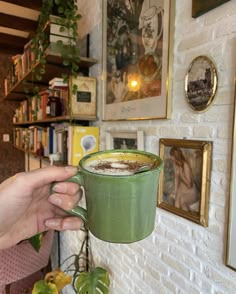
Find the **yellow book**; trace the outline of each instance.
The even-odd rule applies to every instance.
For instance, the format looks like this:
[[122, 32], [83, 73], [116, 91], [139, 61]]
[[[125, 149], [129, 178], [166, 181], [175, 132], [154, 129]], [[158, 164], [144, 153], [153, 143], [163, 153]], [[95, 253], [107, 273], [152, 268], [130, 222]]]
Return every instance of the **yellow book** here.
[[77, 166], [80, 160], [86, 155], [94, 152], [99, 151], [99, 128], [97, 127], [91, 127], [77, 126], [73, 125], [75, 126], [69, 126], [68, 129], [68, 164], [72, 165]]

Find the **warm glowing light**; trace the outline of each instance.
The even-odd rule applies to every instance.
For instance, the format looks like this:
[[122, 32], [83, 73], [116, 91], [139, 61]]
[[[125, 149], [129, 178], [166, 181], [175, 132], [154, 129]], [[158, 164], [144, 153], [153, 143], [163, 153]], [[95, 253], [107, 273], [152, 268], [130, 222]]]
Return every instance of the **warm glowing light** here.
[[131, 87], [133, 88], [137, 87], [138, 83], [136, 80], [132, 80], [131, 83]]
[[138, 91], [140, 88], [140, 79], [138, 75], [131, 75], [129, 76], [128, 77], [128, 86], [131, 92], [132, 91]]

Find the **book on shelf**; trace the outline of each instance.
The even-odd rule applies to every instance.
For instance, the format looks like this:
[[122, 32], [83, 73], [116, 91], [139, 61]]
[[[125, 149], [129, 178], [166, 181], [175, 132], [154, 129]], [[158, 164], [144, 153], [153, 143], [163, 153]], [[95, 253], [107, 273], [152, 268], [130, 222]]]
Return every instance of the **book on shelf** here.
[[64, 87], [68, 87], [68, 82], [66, 81], [62, 78], [54, 77], [56, 78], [51, 79], [49, 82], [49, 87], [54, 88], [56, 86]]
[[81, 158], [88, 154], [95, 152], [99, 150], [99, 128], [90, 126], [87, 127], [75, 125], [69, 125], [68, 128], [68, 164], [71, 165], [77, 166]]
[[27, 132], [28, 130], [24, 128], [17, 128], [13, 129], [13, 142], [14, 146], [15, 146], [21, 149], [27, 150], [28, 146], [28, 136]]

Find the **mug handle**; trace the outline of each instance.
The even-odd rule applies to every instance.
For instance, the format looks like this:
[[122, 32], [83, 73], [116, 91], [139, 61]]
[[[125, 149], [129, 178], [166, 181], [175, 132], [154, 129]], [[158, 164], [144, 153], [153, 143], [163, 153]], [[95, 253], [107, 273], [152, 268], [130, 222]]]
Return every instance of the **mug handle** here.
[[[87, 210], [80, 206], [78, 206], [70, 210], [64, 210], [71, 215], [76, 216], [80, 218], [84, 221], [85, 226], [87, 225], [88, 221], [88, 215]], [[77, 184], [83, 185], [83, 177], [81, 172], [79, 171], [76, 175], [64, 181], [67, 182], [73, 182]], [[53, 186], [57, 183], [53, 183], [51, 189], [51, 193], [53, 193]]]

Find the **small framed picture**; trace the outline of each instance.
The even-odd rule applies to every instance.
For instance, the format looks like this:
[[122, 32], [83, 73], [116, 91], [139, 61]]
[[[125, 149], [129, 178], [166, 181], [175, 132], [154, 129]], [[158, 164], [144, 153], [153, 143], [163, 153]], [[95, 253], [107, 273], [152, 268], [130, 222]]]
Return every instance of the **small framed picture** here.
[[107, 131], [106, 134], [106, 149], [133, 149], [144, 150], [144, 136], [143, 131]]
[[[75, 117], [86, 119], [96, 119], [97, 108], [96, 93], [96, 78], [90, 77], [79, 76], [75, 77], [72, 76], [70, 79], [70, 85], [69, 90], [70, 88], [69, 99], [69, 104], [70, 114], [72, 118]], [[73, 93], [73, 89], [72, 91], [74, 85], [76, 85], [77, 89], [76, 93]]]
[[164, 162], [164, 168], [160, 176], [158, 199], [158, 207], [162, 208], [201, 225], [204, 226], [208, 226], [208, 208], [210, 185], [211, 164], [212, 152], [212, 142], [206, 141], [171, 139], [160, 139], [160, 156]]
[[217, 81], [218, 81], [216, 68], [212, 61], [206, 56], [197, 56], [191, 63], [187, 71], [185, 79], [185, 93], [188, 104], [192, 109], [198, 112], [202, 112], [207, 110], [212, 103], [216, 93], [217, 87]]

